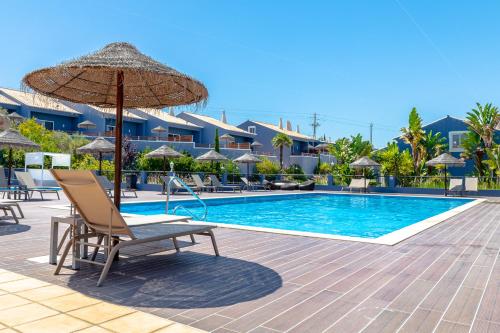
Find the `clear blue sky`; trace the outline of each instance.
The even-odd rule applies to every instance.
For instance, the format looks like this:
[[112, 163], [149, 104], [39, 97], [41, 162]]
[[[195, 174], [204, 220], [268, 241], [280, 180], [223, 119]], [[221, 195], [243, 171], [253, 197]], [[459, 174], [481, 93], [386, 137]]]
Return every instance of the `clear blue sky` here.
[[4, 1], [0, 1], [1, 17], [0, 86], [18, 88], [23, 75], [33, 69], [54, 64], [98, 49], [112, 41], [129, 41], [145, 53], [204, 82], [209, 89], [210, 101], [203, 113], [219, 117], [220, 109], [226, 109], [229, 121], [236, 124], [249, 118], [276, 123], [280, 117], [300, 125], [302, 133], [311, 133], [310, 116], [317, 111], [321, 125], [318, 132], [332, 138], [359, 133], [368, 136], [368, 123], [374, 122], [374, 143], [380, 146], [398, 134], [400, 128], [405, 125], [410, 108], [416, 106], [427, 123], [448, 114], [461, 117], [478, 101], [498, 103], [500, 68], [500, 26], [498, 22], [500, 1], [433, 1], [429, 0], [331, 1], [161, 1]]

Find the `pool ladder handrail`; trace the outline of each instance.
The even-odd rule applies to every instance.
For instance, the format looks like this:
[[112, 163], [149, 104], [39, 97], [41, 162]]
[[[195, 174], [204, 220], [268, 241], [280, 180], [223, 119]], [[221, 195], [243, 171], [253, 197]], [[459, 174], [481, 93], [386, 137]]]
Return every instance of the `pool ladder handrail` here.
[[207, 206], [203, 200], [180, 178], [174, 175], [170, 176], [167, 185], [166, 212], [168, 215], [171, 187], [171, 183], [177, 180], [182, 186], [184, 188], [202, 205], [204, 209], [204, 213], [201, 217], [192, 212], [192, 211], [181, 205], [176, 206], [173, 211], [174, 216], [178, 209], [182, 209], [188, 213], [192, 217], [197, 220], [205, 221], [207, 217], [208, 210]]

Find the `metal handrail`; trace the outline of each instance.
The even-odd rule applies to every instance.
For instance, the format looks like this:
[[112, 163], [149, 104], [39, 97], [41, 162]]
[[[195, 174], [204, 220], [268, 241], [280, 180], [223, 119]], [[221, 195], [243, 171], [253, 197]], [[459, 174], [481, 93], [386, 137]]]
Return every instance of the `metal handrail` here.
[[174, 180], [177, 180], [204, 208], [204, 214], [200, 217], [195, 214], [185, 207], [181, 205], [176, 206], [173, 211], [174, 215], [176, 213], [177, 209], [181, 208], [190, 214], [194, 219], [203, 221], [206, 220], [208, 212], [207, 206], [204, 202], [182, 179], [172, 174], [169, 179], [167, 186], [166, 210], [166, 214], [168, 214], [171, 184]]

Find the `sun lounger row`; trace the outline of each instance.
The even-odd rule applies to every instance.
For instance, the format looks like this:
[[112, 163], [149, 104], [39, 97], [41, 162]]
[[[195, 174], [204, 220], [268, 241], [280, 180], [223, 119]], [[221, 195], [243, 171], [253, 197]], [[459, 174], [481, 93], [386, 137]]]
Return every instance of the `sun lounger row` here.
[[448, 190], [449, 193], [454, 194], [462, 195], [466, 193], [469, 193], [478, 192], [478, 178], [474, 177], [465, 177], [464, 179], [460, 178], [451, 178], [449, 183]]
[[[109, 197], [113, 197], [114, 189], [114, 184], [110, 182], [108, 178], [105, 176], [96, 176], [98, 180], [102, 186], [105, 190]], [[136, 198], [137, 198], [137, 194], [135, 189], [127, 188], [122, 188], [121, 191], [121, 195], [125, 197], [127, 192], [128, 193], [132, 193], [132, 195]]]

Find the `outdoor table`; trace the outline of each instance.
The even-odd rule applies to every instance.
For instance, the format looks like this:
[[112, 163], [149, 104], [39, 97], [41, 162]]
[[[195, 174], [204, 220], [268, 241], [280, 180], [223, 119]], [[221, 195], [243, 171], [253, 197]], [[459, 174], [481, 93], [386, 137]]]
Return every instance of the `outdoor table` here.
[[[68, 215], [60, 215], [51, 217], [50, 239], [49, 260], [49, 264], [57, 264], [57, 256], [65, 241], [70, 235], [69, 240], [71, 242], [71, 234], [76, 235], [84, 234], [88, 232], [87, 228], [80, 216], [76, 214], [72, 214]], [[85, 259], [88, 255], [88, 246], [84, 245], [73, 247], [73, 252], [72, 269], [80, 269], [80, 263], [74, 259], [81, 257]], [[59, 230], [59, 224], [64, 224], [69, 225], [60, 241], [58, 236]]]

